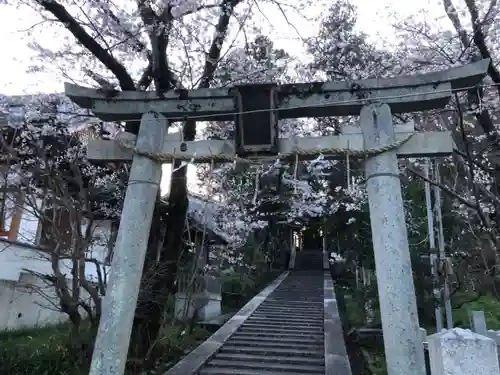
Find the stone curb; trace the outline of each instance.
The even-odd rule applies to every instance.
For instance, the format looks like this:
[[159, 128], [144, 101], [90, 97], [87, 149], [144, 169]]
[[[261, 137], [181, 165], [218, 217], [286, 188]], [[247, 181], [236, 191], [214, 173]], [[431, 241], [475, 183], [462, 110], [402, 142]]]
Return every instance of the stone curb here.
[[341, 322], [337, 307], [337, 303], [334, 290], [333, 282], [329, 271], [324, 271], [324, 336], [325, 366], [325, 375], [352, 375], [349, 359], [347, 354]]
[[286, 271], [276, 278], [276, 279], [253, 298], [216, 332], [164, 374], [165, 375], [193, 375], [214, 355], [215, 355], [222, 346], [230, 337], [244, 322], [260, 305], [282, 282], [290, 273]]

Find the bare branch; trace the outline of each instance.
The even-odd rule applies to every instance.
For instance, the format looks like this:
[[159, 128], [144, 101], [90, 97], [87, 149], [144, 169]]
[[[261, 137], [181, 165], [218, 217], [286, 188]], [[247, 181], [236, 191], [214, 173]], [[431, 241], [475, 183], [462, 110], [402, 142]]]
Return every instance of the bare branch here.
[[65, 26], [82, 45], [86, 48], [107, 68], [114, 74], [118, 81], [122, 90], [135, 90], [134, 82], [124, 66], [119, 62], [95, 40], [85, 30], [61, 4], [54, 0], [36, 0], [43, 8], [51, 13], [61, 22], [65, 25]]
[[225, 40], [229, 25], [230, 20], [234, 10], [241, 0], [224, 0], [221, 6], [222, 13], [217, 24], [216, 29], [215, 36], [210, 47], [205, 63], [204, 69], [202, 75], [198, 88], [208, 88], [214, 77], [214, 75], [220, 56], [222, 47]]

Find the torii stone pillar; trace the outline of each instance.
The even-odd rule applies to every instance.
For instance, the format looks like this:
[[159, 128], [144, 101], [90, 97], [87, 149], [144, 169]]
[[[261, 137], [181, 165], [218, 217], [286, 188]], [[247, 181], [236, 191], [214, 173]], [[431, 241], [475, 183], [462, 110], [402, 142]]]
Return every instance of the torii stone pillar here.
[[[388, 375], [417, 374], [426, 375], [423, 345], [421, 341], [409, 248], [396, 151], [387, 151], [366, 160], [366, 188], [368, 193], [370, 217], [381, 315]], [[386, 104], [373, 104], [363, 107], [359, 115], [366, 148], [371, 149], [391, 144], [395, 139], [395, 134], [390, 107]]]
[[[89, 375], [115, 375], [124, 373], [126, 362], [126, 356], [129, 346], [131, 333], [142, 273], [156, 198], [161, 178], [161, 164], [143, 156], [135, 155], [132, 164], [118, 231], [108, 284], [103, 302], [99, 328], [95, 344]], [[163, 145], [168, 126], [167, 120], [163, 116], [150, 113], [146, 113], [142, 116], [136, 147], [152, 152], [159, 152]]]

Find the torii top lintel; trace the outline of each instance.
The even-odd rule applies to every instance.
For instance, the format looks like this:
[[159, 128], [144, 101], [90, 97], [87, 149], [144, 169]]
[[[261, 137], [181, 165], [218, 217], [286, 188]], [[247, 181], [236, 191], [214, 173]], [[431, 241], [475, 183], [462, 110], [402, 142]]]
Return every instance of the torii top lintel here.
[[480, 83], [487, 71], [491, 60], [486, 59], [446, 70], [419, 75], [369, 79], [356, 81], [299, 83], [282, 85], [270, 84], [254, 84], [229, 88], [216, 88], [192, 90], [172, 90], [159, 97], [155, 92], [121, 91], [107, 92], [65, 83], [65, 94], [80, 107], [92, 110], [95, 116], [105, 121], [119, 121], [140, 119], [143, 113], [150, 112], [161, 113], [171, 121], [194, 118], [198, 121], [211, 120], [234, 120], [236, 112], [273, 109], [279, 118], [316, 117], [358, 115], [363, 105], [374, 102], [384, 102], [390, 106], [392, 113], [412, 112], [444, 107], [448, 102], [453, 92], [468, 89]]

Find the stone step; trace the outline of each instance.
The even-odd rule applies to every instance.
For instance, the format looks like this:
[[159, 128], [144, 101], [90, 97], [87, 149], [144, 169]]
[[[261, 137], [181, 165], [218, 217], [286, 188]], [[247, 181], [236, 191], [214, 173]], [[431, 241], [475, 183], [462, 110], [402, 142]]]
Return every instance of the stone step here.
[[270, 340], [272, 339], [263, 340], [262, 338], [256, 339], [242, 338], [238, 337], [227, 341], [228, 345], [241, 346], [254, 346], [266, 348], [278, 348], [315, 349], [316, 347], [323, 348], [324, 343], [322, 340], [318, 341], [310, 340], [312, 341], [296, 340]]
[[315, 333], [319, 334], [323, 333], [323, 330], [317, 329], [314, 330], [310, 328], [304, 327], [288, 328], [277, 328], [257, 326], [248, 326], [244, 325], [240, 327], [239, 332], [247, 332], [282, 333], [299, 333], [297, 334]]
[[308, 309], [315, 308], [319, 308], [323, 306], [323, 302], [322, 298], [318, 298], [318, 302], [314, 303], [310, 302], [311, 301], [297, 300], [292, 299], [288, 296], [284, 296], [279, 298], [286, 299], [286, 304], [287, 305], [283, 306], [283, 300], [274, 300], [275, 297], [270, 298], [265, 300], [261, 305], [264, 306], [272, 306], [274, 305], [282, 307], [295, 308], [304, 308]]
[[[257, 311], [256, 311], [250, 316], [253, 317], [258, 316], [273, 318], [285, 318], [312, 319], [317, 320], [315, 319], [324, 320], [324, 313], [323, 308], [319, 309], [304, 310], [300, 309], [286, 308], [277, 308], [273, 306], [265, 306]], [[304, 314], [310, 314], [308, 315], [302, 315]]]
[[298, 375], [302, 374], [301, 372], [281, 371], [270, 370], [260, 369], [255, 370], [251, 369], [241, 369], [221, 368], [205, 367], [197, 373], [199, 375]]
[[264, 318], [252, 316], [244, 322], [245, 324], [249, 323], [256, 324], [268, 325], [283, 326], [288, 326], [293, 327], [298, 325], [302, 326], [313, 327], [319, 327], [323, 328], [324, 324], [324, 320], [315, 319], [315, 320], [303, 318], [287, 318], [287, 319], [275, 317], [269, 318]]
[[248, 361], [257, 362], [262, 364], [267, 363], [280, 364], [278, 363], [286, 364], [311, 365], [324, 366], [324, 358], [311, 357], [305, 356], [286, 356], [271, 354], [254, 353], [250, 354], [242, 353], [234, 353], [220, 352], [217, 356], [217, 360], [222, 360], [231, 361], [235, 362], [235, 366], [238, 366], [240, 361]]
[[270, 333], [273, 332], [285, 332], [285, 333], [289, 332], [305, 333], [309, 332], [314, 333], [323, 333], [323, 326], [307, 326], [301, 325], [291, 326], [287, 325], [281, 326], [277, 326], [272, 324], [268, 324], [248, 323], [246, 322], [239, 328], [243, 331], [265, 331]]
[[271, 306], [271, 307], [279, 305], [284, 308], [296, 309], [317, 310], [322, 308], [323, 304], [323, 299], [313, 300], [309, 300], [305, 298], [301, 298], [301, 304], [293, 304], [294, 301], [290, 301], [290, 297], [284, 297], [280, 298], [275, 298], [268, 301], [263, 307]]
[[236, 338], [240, 336], [248, 338], [253, 338], [261, 340], [264, 338], [280, 340], [301, 340], [319, 342], [323, 342], [324, 338], [324, 333], [300, 333], [292, 332], [294, 333], [286, 332], [275, 333], [257, 332], [249, 332], [245, 333], [241, 332], [236, 332], [232, 337]]
[[321, 253], [319, 255], [311, 256], [299, 256], [296, 258], [295, 265], [295, 269], [300, 270], [323, 270], [323, 257]]
[[262, 312], [291, 313], [296, 314], [301, 312], [315, 314], [323, 314], [323, 304], [318, 303], [314, 305], [309, 303], [309, 304], [303, 306], [299, 306], [293, 305], [289, 303], [290, 301], [269, 301], [262, 305], [254, 312]]
[[323, 272], [305, 271], [293, 271], [261, 304], [256, 310], [231, 336], [214, 356], [198, 371], [198, 375], [324, 375], [325, 371], [324, 340], [324, 314], [323, 285], [324, 281]]
[[265, 312], [254, 312], [249, 319], [253, 318], [266, 319], [275, 319], [286, 320], [291, 319], [307, 321], [308, 319], [322, 321], [324, 320], [324, 313], [315, 313], [308, 316], [299, 314], [291, 313], [281, 313], [281, 314]]
[[271, 311], [281, 312], [285, 312], [302, 313], [300, 312], [309, 313], [323, 313], [323, 304], [315, 304], [317, 305], [310, 304], [306, 304], [302, 306], [298, 305], [294, 305], [287, 301], [270, 301], [264, 304], [260, 308], [259, 306], [258, 312]]
[[274, 320], [267, 320], [255, 318], [253, 319], [251, 318], [246, 320], [243, 324], [243, 326], [257, 326], [259, 325], [267, 327], [273, 327], [286, 329], [288, 327], [292, 328], [296, 328], [296, 327], [300, 329], [302, 327], [306, 328], [310, 328], [311, 330], [322, 329], [324, 325], [324, 321], [315, 320], [309, 321], [300, 320], [292, 321], [288, 322], [284, 320], [280, 321]]
[[211, 366], [221, 368], [236, 368], [244, 370], [244, 369], [267, 370], [294, 371], [301, 374], [324, 374], [324, 364], [322, 365], [295, 364], [275, 363], [268, 363], [249, 361], [240, 361], [236, 362], [233, 360], [220, 360], [216, 358], [208, 362], [207, 367]]
[[[284, 314], [292, 314], [300, 316], [305, 316], [306, 314], [310, 314], [318, 316], [323, 315], [323, 306], [319, 307], [296, 307], [284, 305], [286, 304], [282, 302], [278, 304], [267, 304], [259, 308], [256, 312], [260, 313], [271, 314], [277, 314], [275, 315]], [[281, 307], [278, 306], [281, 305]]]
[[308, 350], [300, 349], [295, 349], [287, 347], [285, 348], [278, 348], [276, 347], [270, 348], [251, 346], [235, 346], [227, 344], [220, 350], [220, 353], [236, 353], [255, 354], [259, 354], [269, 356], [284, 356], [291, 357], [289, 356], [304, 357], [311, 357], [320, 358], [323, 362], [324, 356], [324, 349], [318, 346], [315, 350], [312, 348]]
[[302, 312], [319, 313], [323, 313], [324, 302], [318, 303], [311, 303], [313, 302], [304, 303], [303, 305], [295, 304], [288, 299], [282, 299], [284, 300], [268, 301], [262, 304], [258, 311], [270, 310], [289, 311], [294, 313], [304, 311]]

